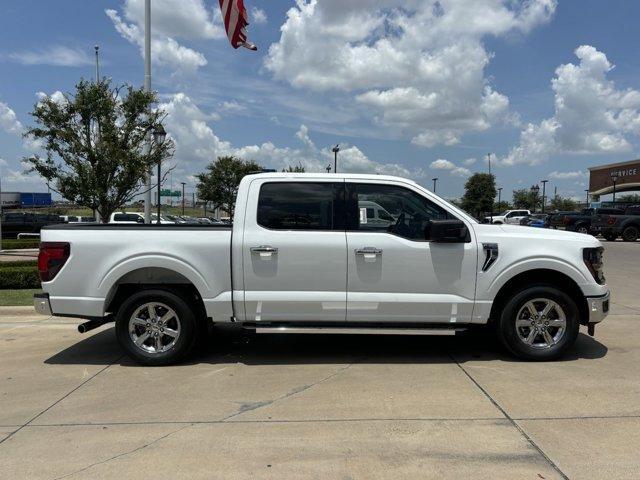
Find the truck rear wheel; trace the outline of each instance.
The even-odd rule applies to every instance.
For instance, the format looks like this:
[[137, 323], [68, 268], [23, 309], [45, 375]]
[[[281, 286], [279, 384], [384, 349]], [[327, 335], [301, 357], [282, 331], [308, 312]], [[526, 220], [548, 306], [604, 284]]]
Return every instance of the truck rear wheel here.
[[525, 288], [511, 296], [504, 308], [500, 317], [497, 332], [500, 340], [507, 349], [521, 359], [537, 361], [553, 360], [562, 356], [575, 343], [579, 330], [578, 309], [575, 302], [567, 295], [557, 288], [550, 285], [538, 285]]
[[184, 299], [172, 292], [163, 290], [144, 290], [134, 294], [124, 302], [118, 311], [116, 318], [116, 334], [121, 347], [138, 363], [151, 366], [174, 364], [190, 353], [196, 342], [197, 322], [195, 314]]
[[623, 230], [622, 235], [623, 240], [629, 242], [633, 242], [637, 240], [639, 235], [639, 231], [637, 227], [633, 226], [628, 226]]

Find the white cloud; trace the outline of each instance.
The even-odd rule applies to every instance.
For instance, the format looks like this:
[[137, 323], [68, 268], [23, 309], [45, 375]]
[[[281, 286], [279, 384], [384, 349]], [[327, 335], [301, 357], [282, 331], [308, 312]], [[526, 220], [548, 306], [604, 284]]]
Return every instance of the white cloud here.
[[[330, 146], [317, 148], [309, 135], [309, 129], [303, 124], [295, 135], [304, 144], [304, 148], [278, 147], [272, 142], [265, 142], [259, 145], [236, 146], [219, 138], [207, 123], [208, 117], [185, 93], [177, 93], [158, 106], [167, 113], [166, 129], [176, 145], [175, 157], [178, 167], [175, 171], [187, 176], [203, 170], [207, 163], [222, 155], [233, 155], [249, 160], [254, 160], [266, 167], [280, 169], [300, 164], [309, 172], [324, 172], [327, 165], [333, 165], [333, 154]], [[357, 146], [342, 144], [338, 157], [338, 168], [340, 172], [363, 173], [375, 173], [417, 178], [421, 175], [418, 170], [412, 171], [401, 165], [392, 163], [381, 163], [371, 160]]]
[[17, 117], [13, 109], [9, 107], [9, 105], [3, 102], [0, 102], [0, 127], [8, 133], [19, 135], [23, 132], [23, 126]]
[[495, 123], [514, 121], [514, 116], [509, 114], [509, 99], [492, 88], [483, 72], [493, 56], [483, 45], [484, 36], [502, 36], [515, 32], [525, 33], [550, 19], [556, 8], [556, 0], [530, 0], [521, 4], [504, 0], [442, 0], [435, 2], [422, 2], [394, 0], [362, 0], [350, 2], [339, 0], [299, 1], [288, 12], [279, 41], [271, 45], [265, 63], [266, 68], [278, 79], [286, 81], [295, 87], [317, 91], [336, 90], [351, 98], [374, 115], [375, 122], [412, 137], [413, 144], [429, 147], [439, 144], [450, 145], [458, 144], [464, 132], [485, 130]]
[[244, 114], [248, 112], [247, 106], [241, 104], [236, 101], [232, 100], [233, 101], [223, 101], [220, 107], [220, 111], [224, 113], [228, 113], [233, 115]]
[[264, 10], [254, 6], [251, 9], [249, 18], [249, 22], [252, 22], [256, 24], [266, 24], [268, 20], [266, 12]]
[[568, 171], [564, 172], [558, 171], [554, 171], [549, 173], [548, 177], [552, 179], [556, 179], [561, 180], [571, 179], [586, 178], [587, 176], [586, 172], [582, 171]]
[[[203, 0], [154, 0], [150, 3], [152, 7], [151, 15], [154, 33], [169, 37], [178, 37], [188, 39], [200, 39], [227, 38], [220, 19], [219, 3], [215, 1], [212, 10], [208, 10]], [[122, 8], [125, 18], [142, 28], [144, 24], [144, 8], [145, 0], [125, 0]]]
[[79, 48], [72, 48], [64, 46], [51, 46], [49, 48], [37, 51], [31, 51], [15, 52], [10, 54], [9, 58], [24, 65], [47, 65], [72, 67], [92, 65], [94, 61], [89, 53]]
[[476, 163], [476, 158], [467, 158], [469, 159], [465, 159], [462, 163], [466, 166], [470, 166]]
[[[177, 73], [194, 73], [197, 69], [206, 65], [207, 61], [203, 54], [193, 49], [180, 44], [175, 38], [200, 39], [223, 38], [225, 34], [219, 20], [219, 10], [213, 10], [218, 14], [213, 14], [206, 9], [202, 0], [155, 0], [152, 4], [152, 17], [153, 21], [152, 62], [158, 65], [166, 66]], [[125, 0], [123, 7], [125, 19], [115, 10], [111, 9], [104, 10], [120, 35], [128, 41], [138, 46], [142, 55], [144, 47], [144, 0]]]
[[521, 133], [519, 142], [500, 163], [505, 165], [526, 164], [534, 165], [544, 162], [552, 155], [558, 153], [586, 154], [605, 153], [617, 153], [630, 151], [631, 147], [629, 136], [640, 135], [640, 91], [630, 89], [620, 90], [616, 89], [614, 83], [606, 78], [608, 72], [614, 69], [605, 54], [591, 46], [583, 45], [574, 50], [580, 63], [559, 65], [551, 85], [555, 95], [555, 111], [554, 116], [543, 120], [538, 124], [529, 123]]
[[459, 177], [467, 177], [471, 175], [471, 171], [468, 169], [464, 167], [456, 167], [451, 171], [451, 175]]
[[444, 159], [437, 159], [430, 164], [430, 168], [441, 170], [453, 170], [455, 167], [455, 163], [454, 165], [451, 161]]

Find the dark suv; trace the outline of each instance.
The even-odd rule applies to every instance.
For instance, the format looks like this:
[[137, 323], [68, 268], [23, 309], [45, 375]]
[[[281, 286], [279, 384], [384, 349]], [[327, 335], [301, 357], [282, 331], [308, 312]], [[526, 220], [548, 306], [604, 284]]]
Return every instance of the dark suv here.
[[64, 219], [57, 215], [28, 213], [20, 212], [13, 212], [11, 213], [6, 213], [2, 215], [2, 234], [3, 238], [17, 238], [18, 234], [23, 233], [39, 233], [42, 227], [45, 225], [60, 223], [65, 223]]

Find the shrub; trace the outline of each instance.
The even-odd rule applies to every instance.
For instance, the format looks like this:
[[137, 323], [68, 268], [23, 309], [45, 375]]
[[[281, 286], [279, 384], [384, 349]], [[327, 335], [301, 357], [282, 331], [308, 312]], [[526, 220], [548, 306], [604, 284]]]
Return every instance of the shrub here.
[[0, 289], [33, 289], [40, 288], [40, 280], [36, 264], [32, 262], [26, 264], [22, 264], [28, 262], [15, 262], [19, 265], [8, 263], [0, 266]]

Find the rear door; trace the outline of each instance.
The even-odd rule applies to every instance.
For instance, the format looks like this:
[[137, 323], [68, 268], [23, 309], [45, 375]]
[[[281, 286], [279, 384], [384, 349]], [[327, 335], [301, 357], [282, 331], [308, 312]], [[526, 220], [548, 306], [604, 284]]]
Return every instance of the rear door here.
[[[355, 183], [347, 182], [347, 246], [348, 268], [347, 297], [347, 321], [360, 322], [398, 322], [465, 323], [471, 321], [475, 293], [477, 252], [473, 229], [468, 225], [471, 237], [470, 243], [436, 243], [430, 241], [428, 233], [431, 220], [455, 219], [454, 215], [409, 185], [398, 183], [364, 181]], [[370, 224], [367, 210], [372, 202], [391, 217], [385, 222], [377, 221]]]
[[258, 322], [275, 321], [344, 321], [346, 314], [346, 235], [344, 227], [344, 183], [323, 179], [297, 179], [290, 181], [271, 179], [256, 179], [251, 184], [244, 222], [242, 250], [244, 282], [245, 320]]

